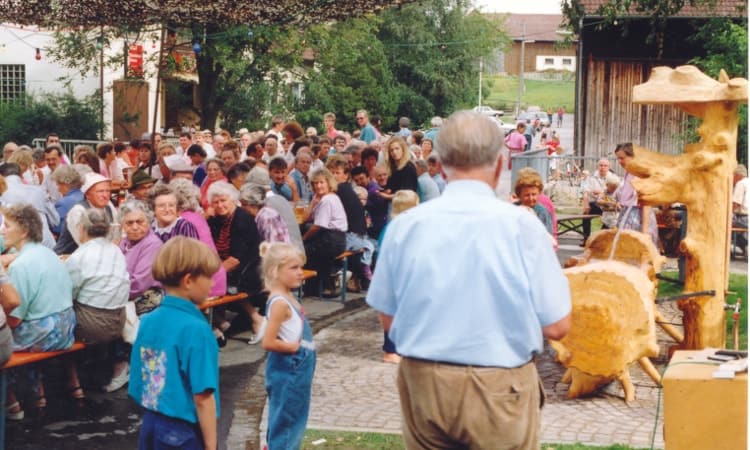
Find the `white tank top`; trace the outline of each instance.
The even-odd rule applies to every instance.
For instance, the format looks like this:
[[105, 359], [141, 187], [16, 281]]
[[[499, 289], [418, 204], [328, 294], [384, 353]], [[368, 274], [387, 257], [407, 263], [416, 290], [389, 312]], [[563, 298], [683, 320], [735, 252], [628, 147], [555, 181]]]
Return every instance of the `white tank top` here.
[[278, 334], [278, 338], [285, 342], [298, 342], [302, 337], [303, 325], [303, 321], [302, 319], [293, 305], [288, 299], [280, 295], [276, 295], [269, 300], [267, 310], [267, 318], [271, 320], [271, 312], [273, 303], [279, 300], [285, 301], [291, 310], [291, 316], [287, 321], [282, 322]]

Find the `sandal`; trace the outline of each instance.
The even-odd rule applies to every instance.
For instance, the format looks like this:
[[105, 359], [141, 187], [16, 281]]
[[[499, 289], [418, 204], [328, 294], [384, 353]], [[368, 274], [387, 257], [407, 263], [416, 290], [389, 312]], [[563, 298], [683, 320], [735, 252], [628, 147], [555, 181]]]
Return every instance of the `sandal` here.
[[[82, 388], [78, 385], [73, 387], [69, 387], [67, 391], [70, 398], [77, 407], [84, 407], [86, 398], [85, 394]], [[39, 407], [40, 403], [44, 403], [43, 407], [46, 407], [46, 400], [43, 396], [37, 400], [37, 407]]]
[[31, 412], [33, 417], [38, 419], [43, 418], [46, 414], [47, 401], [45, 396], [37, 396], [35, 402], [34, 406]]
[[23, 420], [25, 415], [24, 411], [21, 407], [19, 402], [18, 401], [6, 406], [6, 417], [8, 420], [17, 421]]

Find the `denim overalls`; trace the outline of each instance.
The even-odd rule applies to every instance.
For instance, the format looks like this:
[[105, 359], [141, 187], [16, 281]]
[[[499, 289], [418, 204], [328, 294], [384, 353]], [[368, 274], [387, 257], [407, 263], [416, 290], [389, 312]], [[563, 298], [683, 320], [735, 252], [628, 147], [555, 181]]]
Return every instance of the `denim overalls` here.
[[273, 352], [268, 352], [265, 370], [265, 386], [268, 396], [269, 406], [267, 440], [269, 450], [291, 450], [300, 449], [309, 413], [311, 389], [316, 362], [315, 348], [311, 328], [302, 310], [297, 310], [293, 304], [283, 296], [275, 296], [268, 299], [266, 310], [270, 312], [271, 304], [275, 299], [283, 299], [303, 321], [302, 339], [298, 351], [293, 354], [288, 354]]

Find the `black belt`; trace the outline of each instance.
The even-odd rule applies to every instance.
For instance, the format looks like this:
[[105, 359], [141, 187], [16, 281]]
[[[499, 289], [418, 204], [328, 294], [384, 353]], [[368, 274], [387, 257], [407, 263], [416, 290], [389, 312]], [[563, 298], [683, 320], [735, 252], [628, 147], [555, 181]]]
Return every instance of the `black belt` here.
[[454, 362], [441, 361], [405, 356], [403, 357], [411, 360], [418, 362], [434, 364], [451, 366], [458, 367], [470, 367], [490, 369], [512, 369], [522, 367], [528, 364], [533, 362], [533, 359], [514, 367], [496, 366], [492, 366], [472, 364], [466, 364]]

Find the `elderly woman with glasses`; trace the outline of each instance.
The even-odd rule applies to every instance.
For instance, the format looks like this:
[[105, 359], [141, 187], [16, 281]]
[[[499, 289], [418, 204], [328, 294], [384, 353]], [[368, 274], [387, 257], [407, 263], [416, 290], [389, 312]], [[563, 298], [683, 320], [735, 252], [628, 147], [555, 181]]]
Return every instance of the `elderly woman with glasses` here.
[[154, 212], [155, 219], [152, 226], [157, 236], [164, 242], [175, 236], [179, 235], [197, 239], [199, 239], [198, 231], [194, 225], [180, 216], [178, 212], [178, 200], [172, 188], [168, 185], [161, 184], [154, 187], [149, 196], [149, 202], [151, 207]]
[[244, 310], [251, 319], [255, 336], [249, 343], [257, 343], [262, 339], [265, 320], [257, 310], [265, 305], [265, 295], [262, 291], [262, 284], [259, 271], [260, 263], [259, 247], [261, 240], [255, 221], [244, 209], [238, 207], [239, 201], [239, 193], [232, 185], [224, 181], [217, 181], [211, 185], [206, 195], [215, 214], [207, 220], [223, 266], [227, 273], [228, 292], [243, 292], [248, 294], [250, 300], [241, 304]]

